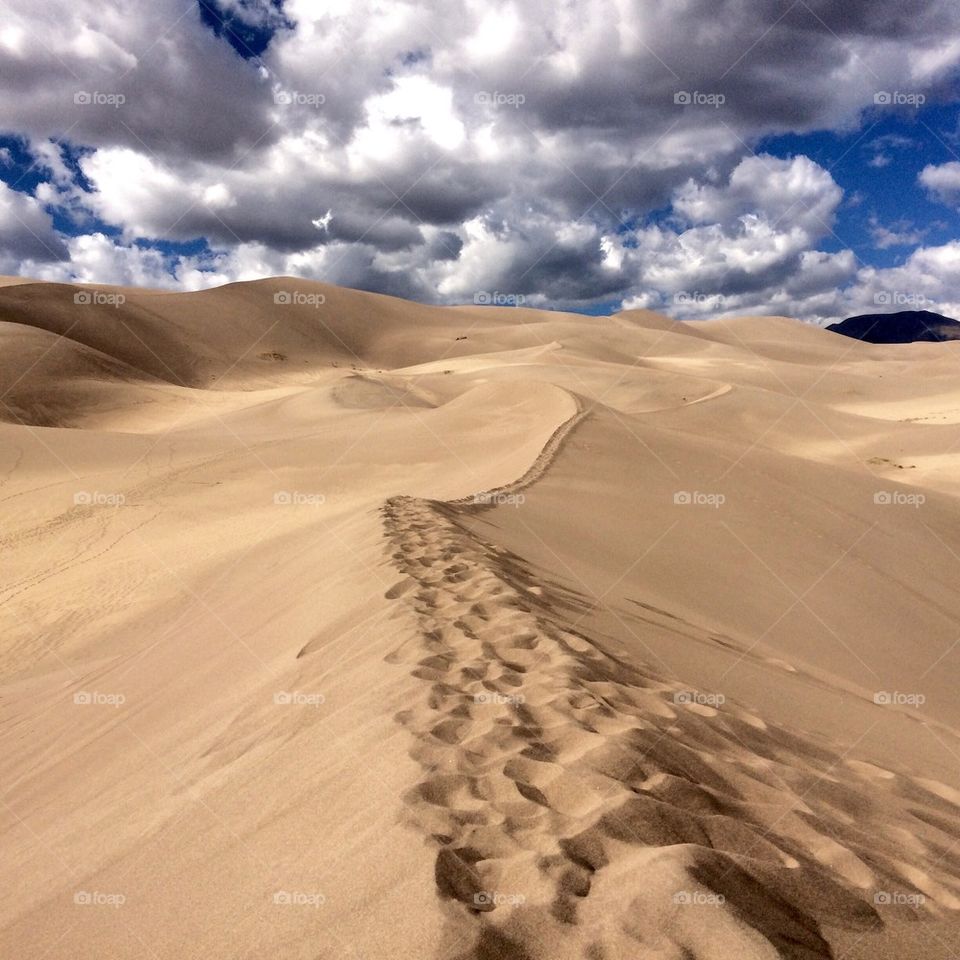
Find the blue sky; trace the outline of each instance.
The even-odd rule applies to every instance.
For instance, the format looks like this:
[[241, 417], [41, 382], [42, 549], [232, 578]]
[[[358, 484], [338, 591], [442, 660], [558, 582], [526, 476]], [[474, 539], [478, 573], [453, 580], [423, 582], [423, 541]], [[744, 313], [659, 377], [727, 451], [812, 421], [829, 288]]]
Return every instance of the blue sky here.
[[875, 223], [894, 227], [895, 233], [923, 232], [923, 243], [942, 244], [960, 236], [960, 218], [957, 211], [932, 198], [918, 179], [924, 167], [956, 161], [960, 155], [960, 113], [955, 103], [925, 105], [891, 114], [879, 109], [865, 111], [858, 128], [847, 132], [820, 131], [802, 135], [792, 134], [763, 138], [756, 149], [780, 157], [806, 155], [828, 170], [843, 189], [846, 199], [834, 230], [836, 236], [824, 239], [823, 249], [851, 248], [864, 263], [887, 268], [901, 262], [918, 243], [898, 244], [883, 248], [877, 246], [871, 231]]
[[211, 0], [198, 0], [201, 22], [231, 46], [238, 55], [246, 59], [255, 59], [265, 52], [277, 30], [288, 29], [293, 26], [284, 15], [282, 0], [271, 0], [267, 3], [230, 5]]
[[268, 275], [293, 274], [434, 302], [484, 302], [495, 292], [526, 304], [601, 313], [639, 305], [690, 318], [750, 312], [784, 313], [817, 323], [895, 303], [960, 313], [960, 97], [960, 11], [947, 2], [926, 3], [919, 13], [891, 0], [853, 0], [841, 10], [823, 0], [692, 0], [684, 8], [629, 0], [573, 0], [568, 5], [372, 0], [205, 0], [187, 8], [168, 0], [123, 17], [119, 4], [52, 0], [39, 9], [13, 12], [0, 40], [0, 182], [0, 272], [60, 280], [193, 288]]

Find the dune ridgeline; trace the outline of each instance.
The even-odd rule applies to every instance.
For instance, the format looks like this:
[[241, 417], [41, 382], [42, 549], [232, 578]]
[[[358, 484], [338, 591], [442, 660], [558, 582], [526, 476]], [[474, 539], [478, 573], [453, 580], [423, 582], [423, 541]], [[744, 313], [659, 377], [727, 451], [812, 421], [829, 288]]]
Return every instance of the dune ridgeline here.
[[773, 316], [681, 324], [643, 310], [601, 318], [517, 308], [431, 307], [289, 277], [185, 293], [25, 282], [0, 287], [0, 495], [2, 555], [0, 956], [62, 960], [301, 958], [305, 960], [650, 960], [953, 958], [960, 931], [960, 522], [960, 343], [870, 344]]

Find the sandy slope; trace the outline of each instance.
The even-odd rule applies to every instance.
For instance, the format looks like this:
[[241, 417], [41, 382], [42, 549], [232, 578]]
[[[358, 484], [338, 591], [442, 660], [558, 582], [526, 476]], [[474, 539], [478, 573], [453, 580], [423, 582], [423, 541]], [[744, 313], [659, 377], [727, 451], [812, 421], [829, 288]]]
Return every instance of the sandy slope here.
[[414, 958], [951, 957], [960, 945], [960, 718], [954, 693], [960, 661], [957, 345], [871, 346], [773, 317], [681, 325], [640, 310], [605, 319], [519, 310], [433, 308], [284, 277], [194, 294], [25, 283], [0, 288], [0, 498], [3, 577], [0, 598], [0, 955], [36, 958]]

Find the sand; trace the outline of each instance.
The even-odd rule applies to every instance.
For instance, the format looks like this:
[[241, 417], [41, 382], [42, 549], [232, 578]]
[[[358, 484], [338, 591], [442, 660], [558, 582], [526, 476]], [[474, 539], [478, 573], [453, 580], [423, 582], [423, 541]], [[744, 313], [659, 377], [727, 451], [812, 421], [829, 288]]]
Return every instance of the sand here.
[[430, 307], [288, 277], [188, 293], [34, 283], [0, 285], [0, 739], [0, 955], [21, 958], [412, 958], [538, 960], [656, 958], [948, 958], [960, 948], [960, 595], [957, 591], [960, 404], [958, 344], [868, 345], [775, 316], [681, 324], [643, 310], [602, 318], [520, 309]]

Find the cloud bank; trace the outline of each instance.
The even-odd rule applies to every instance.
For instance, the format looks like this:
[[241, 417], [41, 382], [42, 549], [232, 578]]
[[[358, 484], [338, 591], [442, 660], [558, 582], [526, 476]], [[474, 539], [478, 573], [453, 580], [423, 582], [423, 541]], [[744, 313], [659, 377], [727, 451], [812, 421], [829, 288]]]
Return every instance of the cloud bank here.
[[[911, 247], [896, 267], [866, 265], [834, 233], [844, 194], [830, 170], [807, 156], [774, 157], [757, 148], [764, 136], [820, 130], [857, 130], [867, 110], [899, 109], [896, 98], [947, 96], [960, 60], [960, 10], [946, 2], [859, 0], [850, 3], [707, 0], [652, 4], [631, 0], [418, 3], [387, 0], [231, 0], [218, 6], [221, 28], [211, 29], [210, 10], [159, 0], [136, 11], [117, 2], [50, 0], [41, 7], [8, 12], [1, 33], [3, 110], [0, 131], [18, 140], [43, 176], [29, 188], [12, 174], [0, 196], [0, 269], [45, 278], [195, 287], [272, 274], [295, 274], [429, 301], [461, 302], [489, 290], [523, 296], [527, 303], [577, 308], [643, 304], [691, 317], [741, 312], [778, 312], [812, 320], [835, 319], [885, 291], [936, 293], [945, 308], [960, 301], [955, 242], [927, 248], [909, 226], [875, 226], [878, 248]], [[919, 183], [940, 204], [958, 206], [960, 161], [924, 168]], [[874, 160], [901, 148], [891, 142], [876, 145]]]

